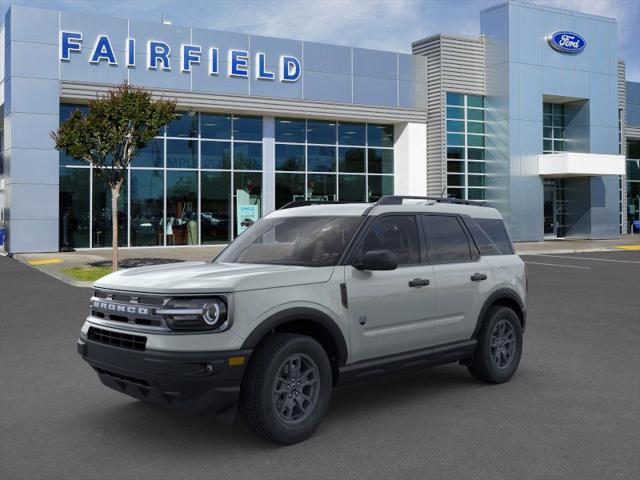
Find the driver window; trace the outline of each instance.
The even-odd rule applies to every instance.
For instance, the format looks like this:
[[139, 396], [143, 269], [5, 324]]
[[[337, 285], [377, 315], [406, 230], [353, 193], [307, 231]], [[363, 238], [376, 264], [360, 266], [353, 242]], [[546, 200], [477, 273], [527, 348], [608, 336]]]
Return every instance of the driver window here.
[[379, 219], [372, 224], [365, 236], [360, 253], [361, 256], [368, 251], [373, 250], [385, 249], [393, 252], [398, 257], [398, 265], [410, 265], [420, 263], [420, 247], [415, 216], [411, 215], [391, 215]]

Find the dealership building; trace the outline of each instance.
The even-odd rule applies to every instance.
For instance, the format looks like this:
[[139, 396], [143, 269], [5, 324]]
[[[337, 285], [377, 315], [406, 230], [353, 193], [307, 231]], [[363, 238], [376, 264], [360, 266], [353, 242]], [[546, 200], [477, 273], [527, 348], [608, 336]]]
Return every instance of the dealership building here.
[[16, 6], [9, 8], [0, 31], [0, 103], [3, 109], [0, 199], [6, 236], [5, 249], [10, 252], [46, 252], [69, 248], [111, 247], [111, 192], [92, 167], [55, 150], [51, 134], [75, 109], [88, 112], [88, 102], [124, 81], [177, 101], [177, 117], [138, 153], [129, 169], [119, 204], [119, 244], [129, 247], [226, 244], [260, 217], [294, 200], [371, 202], [387, 194], [450, 197], [481, 201], [502, 211], [514, 241], [536, 241], [548, 238], [614, 238], [629, 230], [640, 209], [640, 84], [625, 81], [625, 63], [617, 57], [617, 25], [614, 19], [509, 1], [480, 12], [480, 37], [441, 34], [415, 41], [409, 54], [276, 38]]

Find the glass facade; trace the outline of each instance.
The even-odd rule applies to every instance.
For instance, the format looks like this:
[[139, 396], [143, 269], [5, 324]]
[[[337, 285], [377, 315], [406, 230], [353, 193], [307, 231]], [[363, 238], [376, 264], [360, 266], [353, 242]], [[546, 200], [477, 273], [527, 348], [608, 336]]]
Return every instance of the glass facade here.
[[374, 202], [383, 195], [393, 194], [394, 154], [394, 130], [392, 125], [286, 118], [275, 118], [275, 175], [276, 209], [295, 200]]
[[[261, 117], [178, 111], [174, 120], [138, 153], [129, 170], [118, 201], [119, 246], [146, 246], [201, 245], [227, 243], [263, 214], [263, 121]], [[305, 199], [335, 201], [375, 201], [382, 195], [393, 194], [394, 176], [394, 125], [279, 118], [275, 120], [275, 208], [291, 201]], [[94, 168], [60, 153], [60, 245], [74, 248], [111, 247], [111, 192]], [[86, 113], [86, 106], [62, 104], [60, 120], [64, 121], [77, 107]]]
[[564, 105], [560, 104], [546, 103], [543, 103], [543, 154], [565, 152], [565, 122]]
[[[119, 246], [139, 246], [188, 245], [228, 243], [237, 232], [235, 212], [238, 206], [250, 206], [257, 217], [262, 215], [262, 117], [190, 112], [178, 112], [174, 120], [138, 153], [133, 162], [121, 191], [118, 208], [119, 226]], [[112, 246], [111, 209], [111, 191], [92, 166], [60, 154], [60, 246], [75, 248], [108, 247]], [[62, 104], [60, 118], [61, 123], [76, 109], [86, 112], [86, 106]]]
[[640, 221], [640, 140], [627, 140], [626, 159], [627, 174], [626, 178], [627, 182], [627, 212], [628, 232], [632, 232], [632, 223], [635, 221]]
[[486, 184], [485, 179], [485, 120], [484, 97], [459, 93], [449, 92], [446, 95], [447, 176], [447, 195], [460, 199], [477, 200], [484, 200]]

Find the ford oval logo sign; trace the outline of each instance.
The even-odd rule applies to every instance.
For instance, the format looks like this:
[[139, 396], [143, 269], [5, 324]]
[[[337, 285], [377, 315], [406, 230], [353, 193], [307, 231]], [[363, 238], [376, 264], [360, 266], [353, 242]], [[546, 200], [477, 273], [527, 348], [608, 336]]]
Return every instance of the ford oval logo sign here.
[[552, 48], [560, 52], [570, 54], [578, 54], [582, 52], [586, 46], [586, 42], [583, 37], [573, 32], [565, 31], [557, 31], [547, 37], [547, 41]]

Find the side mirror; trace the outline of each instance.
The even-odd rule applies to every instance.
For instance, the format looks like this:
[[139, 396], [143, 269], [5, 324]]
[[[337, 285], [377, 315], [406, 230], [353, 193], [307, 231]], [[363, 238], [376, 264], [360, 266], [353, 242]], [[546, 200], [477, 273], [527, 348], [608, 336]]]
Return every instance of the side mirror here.
[[398, 260], [396, 255], [392, 251], [384, 249], [378, 250], [370, 250], [365, 253], [360, 261], [353, 265], [353, 267], [359, 270], [369, 270], [373, 271], [378, 270], [395, 270], [398, 266]]

